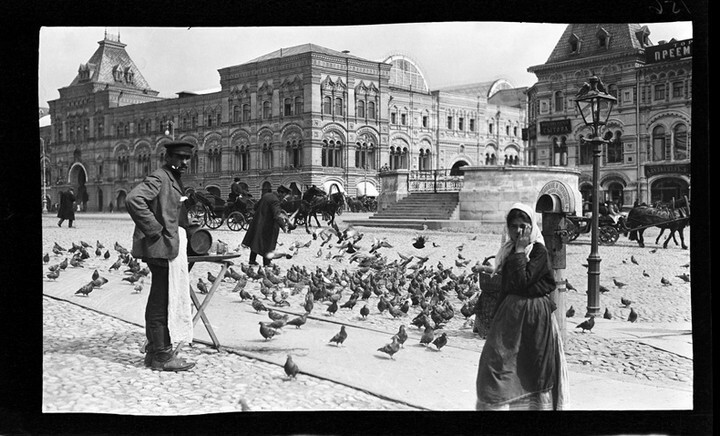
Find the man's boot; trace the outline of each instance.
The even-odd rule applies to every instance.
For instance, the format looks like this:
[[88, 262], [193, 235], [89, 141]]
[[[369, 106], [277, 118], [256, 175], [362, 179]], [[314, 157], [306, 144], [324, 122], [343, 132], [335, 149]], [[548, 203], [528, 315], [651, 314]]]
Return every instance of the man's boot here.
[[195, 363], [186, 362], [184, 359], [177, 357], [179, 348], [173, 351], [168, 339], [164, 328], [153, 329], [152, 334], [153, 349], [150, 367], [154, 370], [169, 371], [185, 371], [194, 367]]
[[145, 367], [146, 367], [150, 368], [151, 366], [154, 353], [153, 344], [152, 338], [150, 334], [146, 334], [147, 338], [148, 337], [147, 341], [145, 345], [144, 354], [145, 352], [144, 363]]

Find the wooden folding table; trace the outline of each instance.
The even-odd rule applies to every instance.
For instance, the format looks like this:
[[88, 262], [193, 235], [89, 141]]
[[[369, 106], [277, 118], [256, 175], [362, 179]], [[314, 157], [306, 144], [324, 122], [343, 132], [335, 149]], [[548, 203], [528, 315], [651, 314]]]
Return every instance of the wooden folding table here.
[[206, 309], [219, 285], [226, 274], [229, 267], [234, 263], [229, 259], [237, 258], [241, 254], [231, 254], [229, 255], [215, 255], [193, 256], [188, 256], [188, 271], [191, 270], [195, 263], [202, 262], [208, 262], [222, 265], [220, 272], [216, 275], [216, 279], [201, 302], [195, 292], [190, 288], [190, 295], [194, 305], [197, 310], [193, 318], [193, 327], [199, 319], [202, 319], [206, 329], [210, 336], [215, 348], [220, 350], [220, 344], [204, 311]]

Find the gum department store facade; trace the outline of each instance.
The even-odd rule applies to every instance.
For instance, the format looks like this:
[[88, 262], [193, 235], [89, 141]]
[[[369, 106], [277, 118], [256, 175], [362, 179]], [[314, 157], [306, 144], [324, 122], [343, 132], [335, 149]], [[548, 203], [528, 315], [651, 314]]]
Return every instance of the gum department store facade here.
[[[195, 144], [195, 153], [183, 182], [226, 198], [233, 178], [238, 175], [253, 195], [280, 184], [302, 190], [311, 185], [342, 190], [352, 196], [378, 190], [378, 171], [401, 169], [459, 174], [462, 166], [502, 165], [577, 166], [582, 172], [579, 188], [585, 197], [592, 169], [586, 152], [578, 146], [580, 135], [586, 134], [571, 98], [594, 71], [619, 99], [608, 126], [613, 140], [603, 154], [600, 185], [608, 199], [618, 199], [628, 207], [638, 195], [641, 202], [689, 193], [689, 165], [691, 57], [646, 63], [649, 30], [636, 25], [570, 25], [545, 64], [529, 68], [539, 79], [531, 88], [515, 88], [504, 80], [430, 90], [417, 64], [407, 56], [395, 55], [380, 62], [310, 44], [284, 48], [236, 66], [219, 69], [221, 91], [206, 93], [181, 92], [173, 99], [160, 98], [143, 77], [117, 36], [106, 35], [89, 61], [81, 65], [71, 85], [59, 90], [60, 98], [49, 103], [50, 125], [40, 128], [41, 147], [44, 151], [45, 181], [50, 204], [58, 202], [59, 192], [73, 186], [81, 199], [83, 189], [88, 194], [87, 211], [107, 210], [111, 200], [116, 209], [124, 207], [124, 195], [165, 160], [163, 143], [175, 137]], [[606, 47], [598, 51], [596, 45], [604, 34]]]

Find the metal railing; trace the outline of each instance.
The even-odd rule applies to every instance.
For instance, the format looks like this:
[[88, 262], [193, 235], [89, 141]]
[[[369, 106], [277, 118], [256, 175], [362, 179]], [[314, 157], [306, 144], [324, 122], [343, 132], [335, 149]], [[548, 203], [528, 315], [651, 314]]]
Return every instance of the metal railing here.
[[456, 192], [460, 191], [463, 185], [463, 175], [451, 175], [451, 169], [438, 169], [436, 170], [420, 170], [410, 171], [408, 177], [408, 192]]

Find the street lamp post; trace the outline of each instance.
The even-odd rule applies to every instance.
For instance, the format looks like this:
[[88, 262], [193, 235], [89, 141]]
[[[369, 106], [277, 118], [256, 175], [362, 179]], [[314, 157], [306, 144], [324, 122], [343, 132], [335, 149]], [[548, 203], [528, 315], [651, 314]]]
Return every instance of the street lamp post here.
[[168, 120], [167, 123], [165, 133], [166, 136], [171, 136], [171, 138], [174, 142], [174, 123], [172, 120]]
[[595, 76], [591, 76], [575, 97], [575, 102], [585, 124], [592, 129], [588, 139], [582, 138], [580, 143], [588, 143], [593, 147], [592, 200], [591, 237], [591, 250], [588, 260], [588, 294], [587, 316], [600, 315], [599, 285], [601, 259], [598, 250], [599, 212], [599, 168], [602, 145], [608, 141], [602, 139], [599, 129], [606, 124], [616, 99], [616, 98], [606, 93], [603, 83]]

